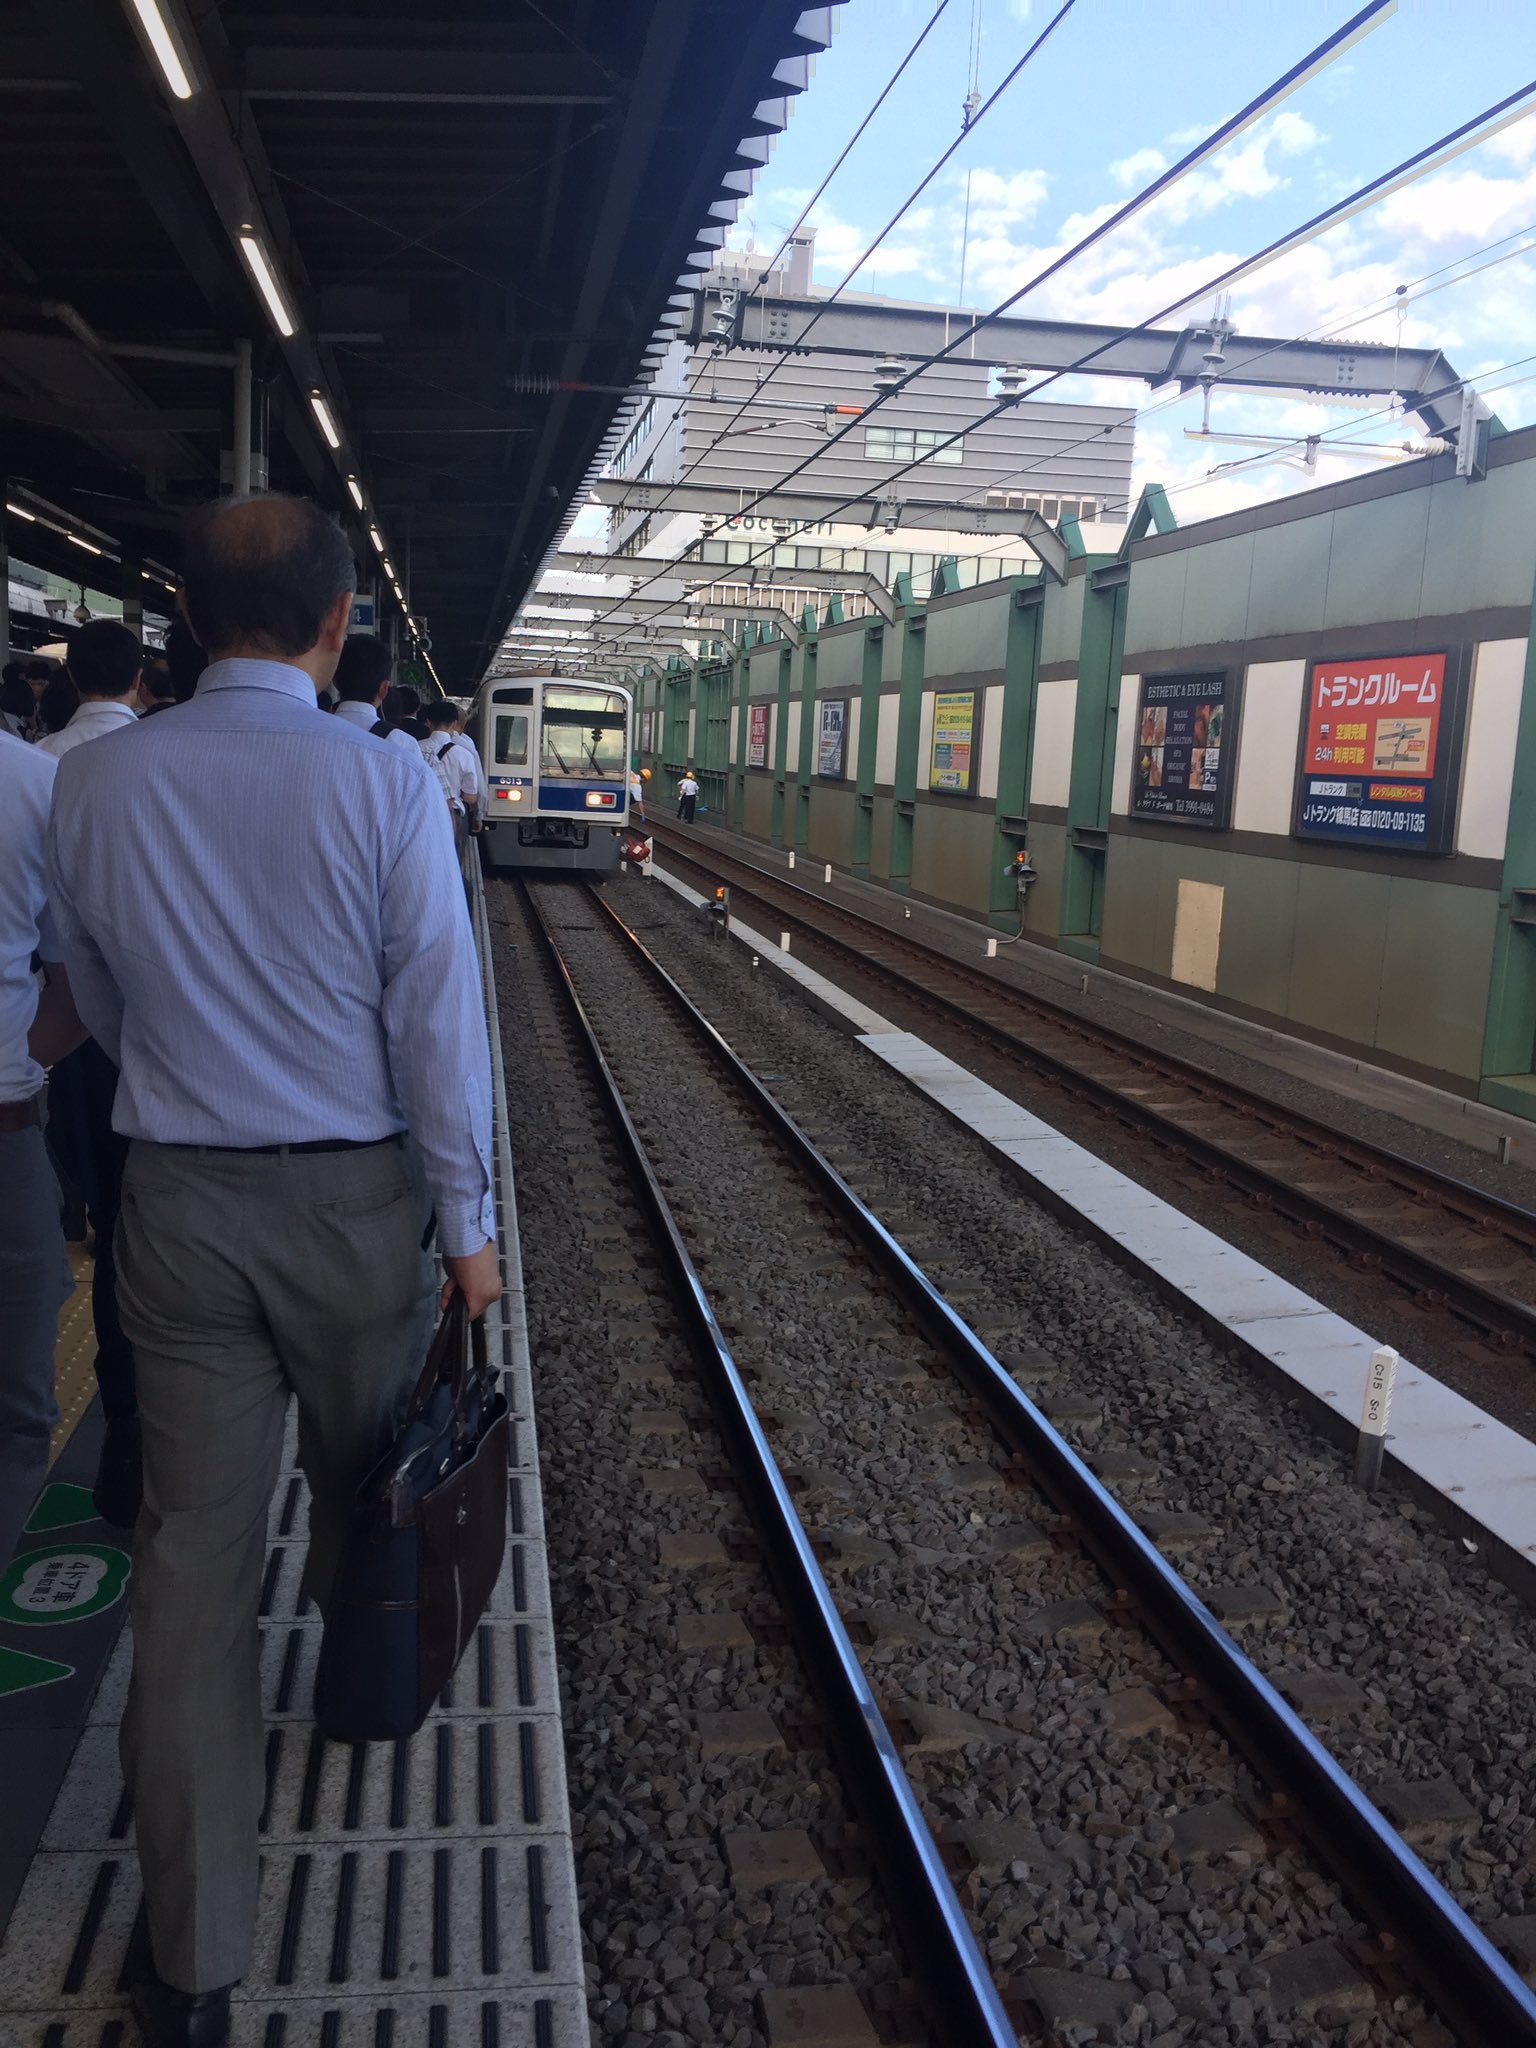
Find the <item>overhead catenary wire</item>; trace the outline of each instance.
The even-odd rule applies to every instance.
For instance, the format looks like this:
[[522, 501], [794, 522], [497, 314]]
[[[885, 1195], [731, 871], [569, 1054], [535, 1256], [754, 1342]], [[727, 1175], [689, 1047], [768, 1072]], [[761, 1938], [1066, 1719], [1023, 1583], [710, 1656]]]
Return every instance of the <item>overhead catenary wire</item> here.
[[[960, 131], [819, 304], [792, 346], [798, 350], [822, 317], [839, 298], [917, 200], [949, 162], [966, 138], [1000, 101], [1075, 6], [1077, 0], [1063, 0], [1056, 13], [988, 97], [972, 114]], [[665, 510], [673, 492], [686, 482], [730, 434], [746, 403], [759, 399], [788, 356], [776, 360], [710, 442], [700, 452], [665, 490], [659, 503], [650, 509], [653, 516]], [[710, 364], [702, 363], [695, 377], [695, 386]], [[832, 446], [842, 435], [834, 434], [826, 445]], [[748, 300], [763, 283], [761, 276]]]
[[[754, 494], [737, 510], [740, 517], [781, 490], [920, 376], [945, 359], [1020, 300], [1158, 198], [1176, 182], [1259, 119], [1267, 109], [1361, 38], [1394, 0], [1370, 0], [1367, 5], [1210, 134], [996, 306], [966, 326], [942, 348], [925, 357], [889, 388], [877, 394], [858, 418], [829, 436], [826, 444], [791, 467], [773, 484]], [[1079, 368], [1119, 340], [1163, 316], [1161, 312], [1099, 345], [1090, 355], [1049, 375], [1022, 397]], [[1011, 396], [927, 453], [924, 462], [1017, 402]], [[838, 510], [867, 499], [919, 466], [915, 461], [903, 465], [863, 491], [842, 502]], [[685, 558], [679, 554], [668, 561], [630, 593], [631, 597], [658, 581]], [[1357, 192], [1338, 202], [1340, 210], [1358, 200]], [[622, 609], [618, 602], [603, 617]]]
[[[785, 231], [777, 247], [745, 294], [747, 302], [758, 295], [766, 278], [788, 249], [814, 209], [950, 4], [950, 0], [937, 0], [934, 11], [859, 122], [790, 227]], [[692, 395], [709, 364], [701, 363], [695, 372], [688, 396]], [[627, 427], [635, 415], [630, 415], [623, 423]], [[637, 401], [644, 393], [636, 393]], [[635, 413], [641, 410], [637, 402]]]
[[[1311, 231], [1330, 220], [1359, 210], [1362, 195], [1376, 193], [1400, 179], [1406, 167], [1425, 162], [1514, 106], [1536, 95], [1535, 79], [1427, 146], [1311, 217], [1304, 227]], [[1254, 256], [1242, 259], [1171, 304], [1120, 330], [1064, 367], [1045, 374], [1020, 397], [1028, 397], [1066, 376], [1078, 373], [1109, 348], [1167, 317], [1171, 310], [1218, 291], [1239, 272], [1249, 273], [1263, 260], [1294, 244], [1296, 231], [1277, 238]], [[893, 483], [932, 460], [937, 453], [1013, 407], [1019, 401], [1012, 397], [1001, 401], [952, 434], [925, 455], [904, 464], [830, 508], [817, 511], [820, 523], [855, 505], [876, 500]], [[687, 560], [686, 554], [669, 559], [629, 594], [632, 598]], [[742, 510], [773, 496], [808, 465], [802, 461], [778, 483], [755, 495]], [[778, 539], [754, 550], [743, 563], [730, 565], [736, 573], [751, 566], [778, 545]], [[592, 622], [597, 626], [624, 609], [626, 599], [617, 600]], [[939, 351], [929, 360], [936, 361], [945, 351]]]

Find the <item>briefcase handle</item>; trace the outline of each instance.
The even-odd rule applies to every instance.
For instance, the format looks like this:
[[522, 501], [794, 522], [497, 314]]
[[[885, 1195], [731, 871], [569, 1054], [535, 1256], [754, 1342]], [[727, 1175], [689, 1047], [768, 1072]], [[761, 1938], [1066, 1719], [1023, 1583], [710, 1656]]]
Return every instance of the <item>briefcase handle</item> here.
[[422, 1372], [411, 1397], [409, 1412], [417, 1412], [425, 1406], [437, 1386], [445, 1380], [452, 1386], [455, 1410], [461, 1408], [470, 1372], [489, 1391], [490, 1378], [483, 1316], [470, 1321], [464, 1296], [455, 1285], [433, 1338]]

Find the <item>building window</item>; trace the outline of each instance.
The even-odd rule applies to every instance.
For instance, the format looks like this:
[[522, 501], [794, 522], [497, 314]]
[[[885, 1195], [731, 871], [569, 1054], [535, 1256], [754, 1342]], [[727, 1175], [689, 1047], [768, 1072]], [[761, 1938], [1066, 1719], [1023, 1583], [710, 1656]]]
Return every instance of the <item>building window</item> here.
[[985, 502], [989, 508], [1037, 512], [1053, 523], [1060, 519], [1076, 517], [1084, 522], [1098, 518], [1099, 508], [1098, 500], [1091, 498], [1080, 499], [1016, 491], [995, 490], [987, 492]]
[[608, 465], [608, 474], [622, 474], [650, 432], [655, 410], [655, 399], [648, 399], [619, 449]]
[[892, 460], [898, 462], [930, 461], [958, 465], [964, 458], [964, 438], [952, 438], [942, 431], [869, 425], [864, 431], [864, 454], [867, 459]]

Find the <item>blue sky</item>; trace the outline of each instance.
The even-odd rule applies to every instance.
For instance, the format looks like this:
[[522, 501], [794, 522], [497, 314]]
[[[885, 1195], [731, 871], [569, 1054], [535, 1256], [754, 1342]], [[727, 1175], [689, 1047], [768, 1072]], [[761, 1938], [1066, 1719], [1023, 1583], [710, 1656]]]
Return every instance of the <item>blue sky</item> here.
[[[993, 305], [1332, 33], [1355, 11], [1341, 0], [1081, 0], [855, 281], [853, 289], [958, 305], [962, 240], [967, 308]], [[1396, 13], [1146, 212], [1020, 304], [1024, 314], [1132, 324], [1536, 76], [1536, 0], [1402, 0]], [[1406, 344], [1441, 346], [1461, 373], [1477, 376], [1536, 353], [1536, 114], [1235, 288], [1232, 314], [1241, 332], [1391, 341], [1400, 330], [1395, 310], [1378, 310], [1400, 284], [1413, 287], [1400, 335]], [[1048, 0], [950, 0], [942, 19], [812, 216], [817, 232], [817, 283], [835, 284], [959, 129], [977, 8], [983, 99], [1057, 10]], [[851, 0], [731, 239], [772, 250], [933, 10], [933, 0]], [[1140, 406], [1138, 477], [1170, 485], [1183, 521], [1380, 464], [1369, 455], [1326, 451], [1315, 474], [1290, 461], [1208, 476], [1252, 451], [1188, 443], [1182, 430], [1199, 425], [1199, 394], [1171, 406], [1138, 384], [1078, 378], [1069, 395]], [[1234, 395], [1217, 398], [1211, 424], [1232, 432], [1410, 441], [1423, 433], [1417, 421], [1351, 423], [1367, 407]], [[1489, 396], [1508, 425], [1536, 421], [1536, 380]], [[1536, 358], [1508, 370], [1511, 380], [1536, 374]], [[970, 172], [969, 232], [961, 234]], [[1209, 307], [1201, 298], [1177, 324]]]

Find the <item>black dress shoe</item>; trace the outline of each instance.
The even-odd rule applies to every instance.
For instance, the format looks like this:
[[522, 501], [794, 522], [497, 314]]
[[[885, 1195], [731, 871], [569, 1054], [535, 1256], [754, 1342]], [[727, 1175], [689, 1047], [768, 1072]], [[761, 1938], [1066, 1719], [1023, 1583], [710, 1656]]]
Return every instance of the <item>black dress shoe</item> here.
[[93, 1501], [98, 1517], [114, 1527], [131, 1529], [136, 1522], [142, 1498], [142, 1457], [140, 1420], [137, 1415], [108, 1420], [93, 1493]]
[[135, 1985], [131, 1997], [132, 2010], [142, 2032], [146, 2048], [224, 2048], [230, 2033], [230, 1986], [202, 1993], [187, 1993], [167, 1985], [154, 1976]]

